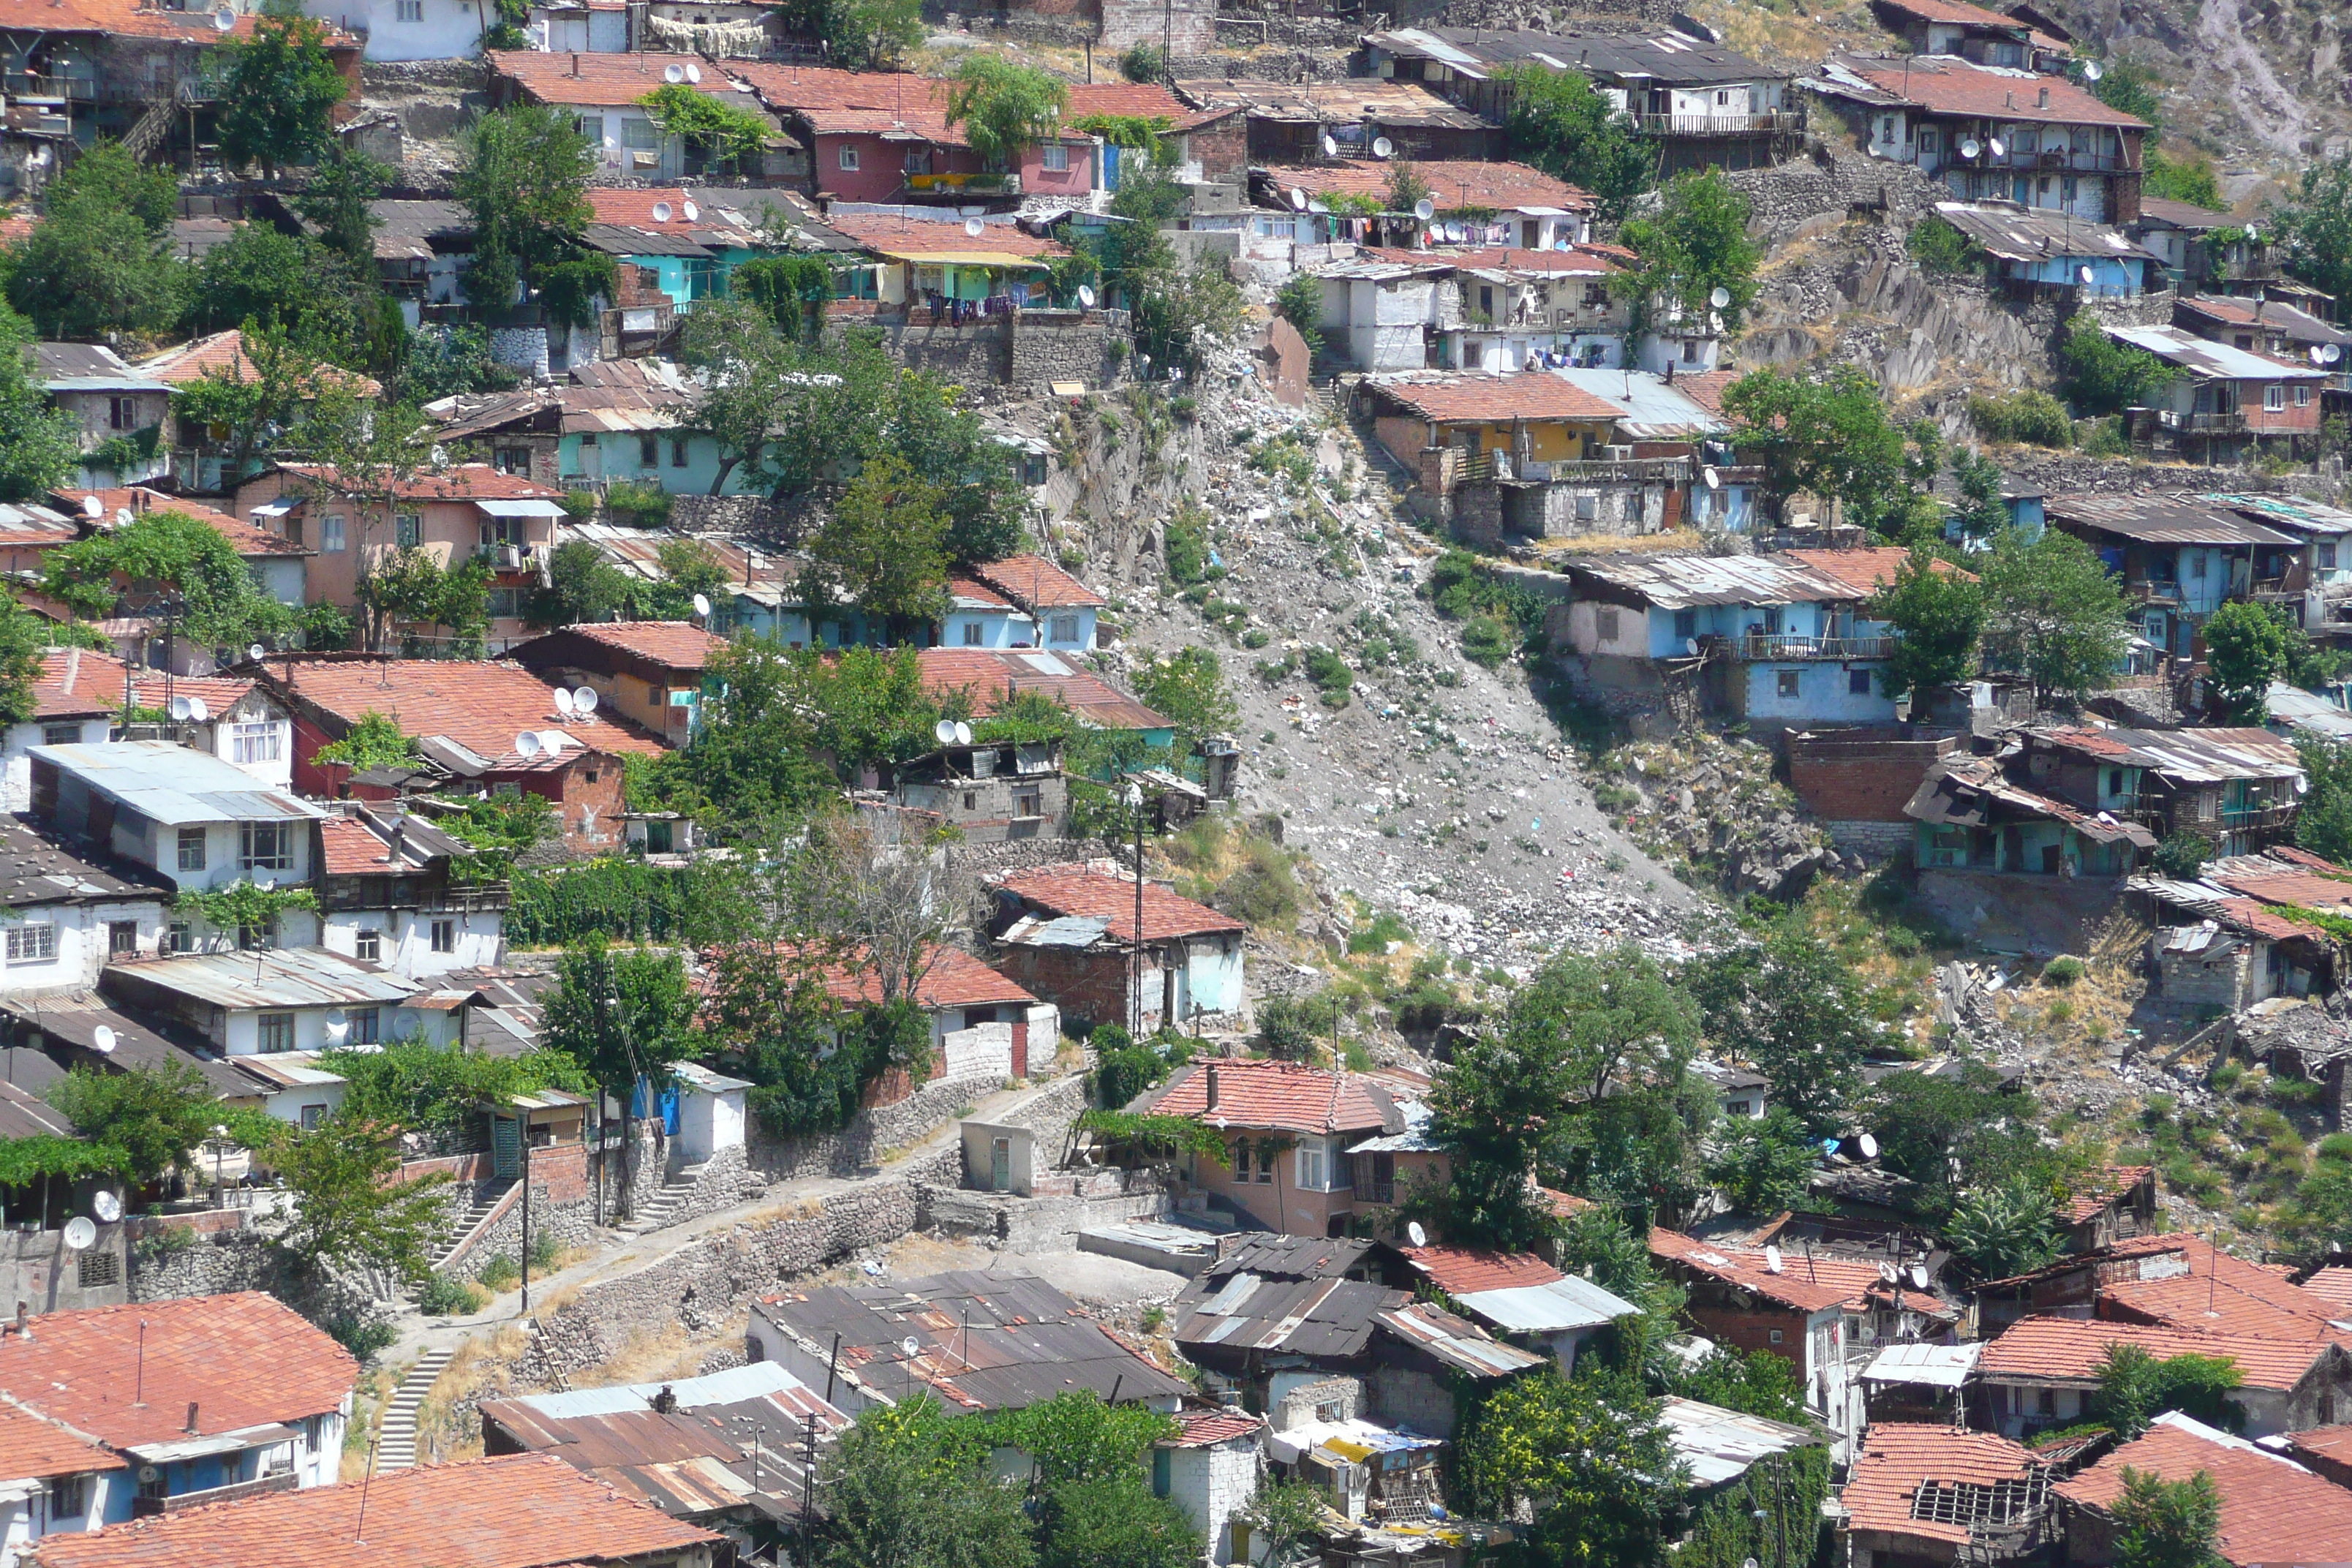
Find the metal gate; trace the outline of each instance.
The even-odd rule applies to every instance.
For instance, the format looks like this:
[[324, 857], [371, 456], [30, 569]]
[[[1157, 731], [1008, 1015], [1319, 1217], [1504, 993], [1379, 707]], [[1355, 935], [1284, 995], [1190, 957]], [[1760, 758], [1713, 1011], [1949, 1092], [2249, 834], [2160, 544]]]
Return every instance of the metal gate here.
[[493, 1173], [496, 1178], [503, 1180], [518, 1179], [522, 1172], [521, 1124], [518, 1118], [494, 1115], [491, 1120]]

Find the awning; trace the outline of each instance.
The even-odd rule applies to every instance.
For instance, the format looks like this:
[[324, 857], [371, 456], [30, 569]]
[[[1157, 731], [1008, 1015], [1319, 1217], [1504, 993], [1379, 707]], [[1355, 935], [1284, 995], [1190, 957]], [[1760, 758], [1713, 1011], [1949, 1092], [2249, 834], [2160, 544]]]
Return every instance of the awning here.
[[878, 248], [879, 253], [892, 259], [924, 266], [951, 265], [1049, 270], [1049, 264], [1041, 258], [1013, 253], [978, 249], [938, 251], [917, 253], [893, 248]]
[[295, 1435], [293, 1428], [281, 1425], [270, 1425], [209, 1436], [190, 1436], [173, 1441], [124, 1447], [123, 1452], [143, 1463], [158, 1465], [248, 1449], [292, 1440]]
[[278, 519], [285, 517], [299, 508], [302, 503], [300, 499], [282, 499], [251, 508], [249, 514], [257, 519]]
[[509, 500], [478, 500], [475, 504], [483, 511], [497, 517], [560, 517], [564, 515], [562, 506], [553, 500], [540, 499], [525, 499]]

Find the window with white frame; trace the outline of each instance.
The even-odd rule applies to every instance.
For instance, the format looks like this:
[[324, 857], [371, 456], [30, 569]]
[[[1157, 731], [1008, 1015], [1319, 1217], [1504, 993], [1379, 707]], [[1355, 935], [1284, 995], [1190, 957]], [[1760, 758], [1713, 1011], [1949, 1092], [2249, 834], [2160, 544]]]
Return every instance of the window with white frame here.
[[321, 521], [320, 548], [323, 552], [335, 553], [346, 552], [346, 518], [341, 514], [330, 514]]
[[857, 172], [861, 166], [859, 150], [856, 145], [843, 144], [838, 151], [838, 168], [845, 172]]
[[623, 121], [623, 145], [629, 151], [657, 151], [661, 144], [661, 133], [651, 120], [631, 116]]
[[16, 923], [7, 927], [5, 941], [6, 962], [10, 964], [48, 963], [57, 959], [57, 926], [53, 923]]
[[291, 1012], [261, 1014], [257, 1020], [257, 1038], [258, 1051], [268, 1054], [285, 1052], [294, 1048], [295, 1036], [295, 1017]]
[[1323, 1191], [1328, 1187], [1328, 1163], [1327, 1146], [1323, 1141], [1316, 1139], [1302, 1139], [1297, 1146], [1296, 1184], [1302, 1191]]
[[437, 953], [453, 953], [455, 949], [456, 922], [454, 919], [436, 919], [431, 923], [431, 950]]
[[43, 735], [44, 744], [54, 746], [79, 743], [81, 738], [81, 729], [79, 723], [45, 725]]
[[583, 115], [575, 116], [575, 124], [578, 131], [589, 142], [592, 148], [601, 149], [604, 134], [603, 115]]
[[356, 933], [354, 956], [360, 961], [371, 963], [381, 962], [382, 932], [376, 930], [362, 930]]
[[241, 823], [241, 864], [244, 869], [291, 869], [292, 830], [286, 825], [275, 822], [259, 823]]
[[1041, 151], [1043, 170], [1049, 172], [1066, 172], [1070, 166], [1069, 150], [1066, 144], [1057, 142], [1045, 145]]
[[278, 762], [282, 756], [282, 731], [274, 722], [237, 723], [232, 732], [232, 761], [239, 765]]
[[201, 870], [206, 868], [206, 828], [199, 827], [181, 827], [177, 831], [177, 868], [182, 871]]
[[397, 0], [397, 20], [403, 23], [420, 23], [423, 19], [423, 0]]
[[86, 1474], [55, 1478], [49, 1482], [48, 1512], [52, 1521], [82, 1517], [88, 1513], [91, 1478]]
[[2266, 412], [2280, 412], [2285, 408], [2285, 389], [2283, 385], [2270, 384], [2263, 389], [2263, 407]]
[[2298, 384], [2294, 388], [2294, 403], [2297, 407], [2308, 406], [2311, 399], [2311, 388], [2306, 384]]

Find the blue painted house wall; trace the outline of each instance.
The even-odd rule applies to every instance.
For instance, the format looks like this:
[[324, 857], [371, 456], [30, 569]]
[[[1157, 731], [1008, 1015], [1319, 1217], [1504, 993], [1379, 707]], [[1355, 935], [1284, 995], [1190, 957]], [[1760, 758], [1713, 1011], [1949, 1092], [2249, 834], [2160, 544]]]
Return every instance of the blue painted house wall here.
[[[656, 463], [646, 466], [639, 435], [632, 432], [602, 432], [596, 443], [602, 478], [657, 485], [670, 494], [707, 494], [719, 473], [721, 458], [717, 438], [704, 434], [685, 437], [685, 465], [676, 464], [675, 437], [669, 432], [656, 432]], [[568, 479], [578, 479], [585, 474], [582, 432], [563, 434], [558, 445], [560, 474]], [[740, 463], [730, 471], [719, 493], [730, 495], [764, 493], [766, 489], [752, 470]]]

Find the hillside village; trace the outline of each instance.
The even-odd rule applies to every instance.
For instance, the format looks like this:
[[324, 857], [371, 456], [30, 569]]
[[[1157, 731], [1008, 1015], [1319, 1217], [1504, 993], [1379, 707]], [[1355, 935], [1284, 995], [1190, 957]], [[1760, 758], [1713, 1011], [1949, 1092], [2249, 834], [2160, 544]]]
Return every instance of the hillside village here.
[[576, 0], [50, 0], [0, 26], [0, 1568], [2230, 1568], [2352, 1561], [2352, 127], [2335, 16], [1989, 1], [1467, 4]]

